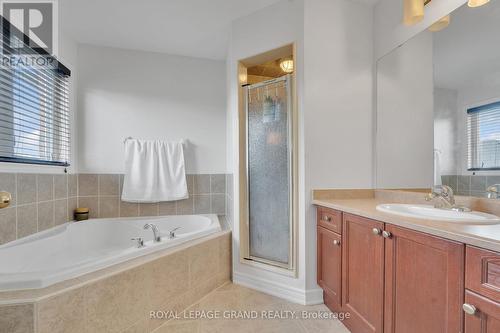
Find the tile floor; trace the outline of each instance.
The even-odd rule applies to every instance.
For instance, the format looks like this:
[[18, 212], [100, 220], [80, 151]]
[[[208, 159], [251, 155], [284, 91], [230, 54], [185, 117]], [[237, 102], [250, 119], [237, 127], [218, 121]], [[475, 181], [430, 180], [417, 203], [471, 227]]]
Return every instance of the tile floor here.
[[[297, 305], [253, 290], [229, 283], [214, 291], [185, 311], [185, 316], [170, 321], [158, 329], [154, 333], [235, 333], [257, 332], [262, 333], [327, 333], [350, 333], [338, 319], [317, 319], [305, 318], [308, 316], [320, 314], [329, 316], [333, 315], [324, 305], [306, 306]], [[243, 313], [257, 315], [256, 319], [223, 319], [222, 316], [231, 316], [231, 310], [233, 315], [237, 317]], [[266, 319], [262, 317], [265, 312], [269, 318], [272, 314], [278, 314], [278, 310], [283, 315], [288, 314], [289, 318], [271, 319]], [[205, 315], [218, 313], [220, 318], [216, 319], [200, 318], [204, 312]], [[293, 312], [295, 317], [291, 318]]]

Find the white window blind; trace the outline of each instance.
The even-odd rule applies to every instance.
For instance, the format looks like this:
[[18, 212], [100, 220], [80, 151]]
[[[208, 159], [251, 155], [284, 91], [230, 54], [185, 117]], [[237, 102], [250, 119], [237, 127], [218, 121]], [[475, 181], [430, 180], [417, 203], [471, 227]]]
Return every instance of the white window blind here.
[[[53, 62], [35, 66], [3, 66], [0, 70], [0, 161], [6, 162], [55, 165], [69, 166], [70, 144], [69, 101], [69, 79], [70, 71], [56, 60], [52, 58]], [[6, 23], [4, 19], [1, 37], [1, 53], [3, 58], [19, 56], [17, 48], [12, 48], [13, 43], [23, 43], [25, 53], [27, 45], [21, 38], [13, 41], [16, 37], [10, 34], [6, 38]], [[46, 59], [52, 57], [48, 54], [41, 54], [38, 50], [33, 50], [33, 54]], [[8, 29], [15, 29], [11, 25]]]
[[477, 170], [495, 170], [500, 169], [500, 102], [497, 102], [473, 108], [467, 110], [468, 155], [468, 169], [472, 171]]

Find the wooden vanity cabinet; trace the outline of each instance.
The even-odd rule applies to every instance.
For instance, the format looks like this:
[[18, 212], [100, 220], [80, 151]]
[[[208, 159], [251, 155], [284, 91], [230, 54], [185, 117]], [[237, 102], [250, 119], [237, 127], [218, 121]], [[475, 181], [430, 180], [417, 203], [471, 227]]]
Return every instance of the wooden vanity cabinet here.
[[386, 224], [384, 233], [385, 241], [385, 287], [384, 314], [384, 333], [391, 333], [447, 333], [462, 332], [463, 313], [461, 309], [463, 302], [464, 280], [464, 248], [463, 244], [408, 229]]
[[342, 258], [341, 243], [341, 236], [323, 227], [317, 227], [317, 246], [318, 250], [317, 261], [317, 280], [318, 284], [324, 291], [324, 303], [333, 311], [341, 311], [341, 262]]
[[354, 333], [382, 332], [383, 324], [384, 267], [384, 240], [381, 235], [384, 227], [384, 223], [349, 214], [344, 214], [343, 225], [343, 242], [342, 281], [342, 311], [350, 312], [350, 318], [344, 320], [344, 324]]
[[[324, 290], [325, 303], [333, 311], [350, 312], [350, 317], [342, 322], [354, 333], [423, 333], [454, 333], [463, 332], [464, 272], [465, 251], [463, 244], [419, 232], [342, 212], [341, 249], [333, 250], [325, 243], [338, 239], [339, 235], [318, 225], [318, 282]], [[338, 274], [339, 264], [341, 269], [340, 302], [340, 311], [338, 304]], [[336, 305], [332, 307], [328, 304], [331, 295], [335, 295]], [[342, 255], [341, 263], [337, 260], [340, 251]], [[318, 213], [318, 220], [322, 217]]]
[[470, 246], [466, 246], [465, 302], [464, 306], [465, 320], [465, 333], [483, 333], [500, 332], [500, 253], [477, 248]]

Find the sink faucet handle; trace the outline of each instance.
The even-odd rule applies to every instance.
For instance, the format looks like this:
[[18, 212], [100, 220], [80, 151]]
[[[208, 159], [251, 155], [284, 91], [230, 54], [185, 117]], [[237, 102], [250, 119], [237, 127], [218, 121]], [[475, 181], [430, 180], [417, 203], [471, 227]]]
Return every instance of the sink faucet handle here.
[[489, 186], [486, 191], [488, 195], [488, 198], [493, 199], [498, 199], [500, 196], [500, 184], [495, 184], [490, 186]]
[[142, 237], [138, 237], [134, 238], [131, 238], [132, 241], [136, 241], [136, 246], [137, 248], [141, 248], [144, 247], [144, 241]]
[[171, 239], [175, 238], [175, 231], [181, 228], [182, 227], [177, 227], [169, 231], [169, 238]]

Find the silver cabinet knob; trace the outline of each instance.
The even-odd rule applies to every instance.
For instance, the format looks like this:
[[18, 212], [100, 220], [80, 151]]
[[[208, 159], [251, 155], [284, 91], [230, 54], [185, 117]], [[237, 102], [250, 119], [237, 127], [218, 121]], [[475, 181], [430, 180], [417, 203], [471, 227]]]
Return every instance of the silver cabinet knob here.
[[381, 229], [377, 228], [373, 228], [372, 231], [373, 234], [376, 235], [381, 235], [382, 231]]
[[339, 246], [341, 244], [340, 240], [333, 240], [333, 244]]
[[322, 221], [329, 222], [331, 221], [331, 217], [330, 217], [326, 215], [324, 215], [322, 219], [324, 220]]
[[382, 233], [382, 236], [387, 239], [392, 237], [392, 233], [384, 230]]
[[462, 307], [465, 313], [470, 315], [474, 315], [477, 311], [476, 307], [473, 305], [465, 303]]

